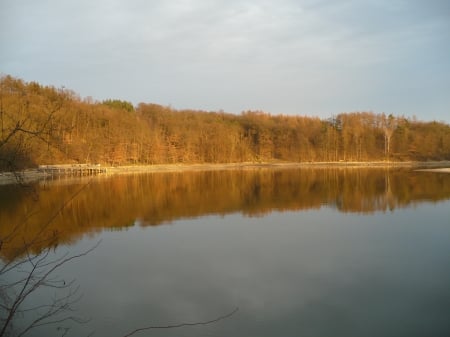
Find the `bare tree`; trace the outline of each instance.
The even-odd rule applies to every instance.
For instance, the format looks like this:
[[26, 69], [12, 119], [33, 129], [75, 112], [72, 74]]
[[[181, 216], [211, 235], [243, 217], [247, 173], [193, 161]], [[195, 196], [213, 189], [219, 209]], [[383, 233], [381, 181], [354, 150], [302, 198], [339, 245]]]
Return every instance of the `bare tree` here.
[[[52, 222], [63, 210], [89, 183], [87, 183], [78, 190], [55, 211], [30, 240], [18, 237], [27, 224], [27, 219], [31, 214], [22, 222], [13, 226], [9, 233], [0, 239], [0, 251], [8, 248], [9, 243], [18, 239], [23, 242], [22, 246], [0, 264], [0, 297], [1, 301], [0, 308], [0, 336], [22, 336], [31, 330], [46, 325], [57, 325], [65, 335], [69, 328], [62, 324], [69, 321], [80, 323], [87, 321], [74, 314], [74, 305], [80, 298], [79, 287], [75, 284], [75, 280], [65, 280], [57, 276], [56, 272], [65, 265], [88, 254], [98, 246], [99, 242], [91, 248], [78, 254], [70, 255], [69, 251], [59, 256], [52, 248], [58, 243], [58, 234], [54, 233], [50, 237], [44, 234]], [[43, 303], [34, 303], [33, 299], [41, 294], [53, 290], [53, 296]], [[42, 250], [36, 247], [47, 247]]]
[[[0, 336], [23, 336], [33, 329], [50, 324], [57, 325], [61, 330], [62, 335], [67, 334], [67, 328], [62, 323], [69, 321], [81, 322], [85, 321], [73, 314], [73, 306], [80, 298], [79, 288], [75, 285], [75, 280], [66, 281], [57, 277], [56, 273], [62, 266], [91, 252], [98, 244], [84, 252], [72, 256], [68, 252], [62, 255], [52, 252], [52, 246], [58, 242], [58, 236], [55, 232], [52, 236], [44, 235], [50, 224], [74, 197], [82, 191], [87, 185], [86, 184], [58, 209], [54, 213], [40, 228], [36, 235], [30, 240], [18, 236], [27, 225], [27, 219], [33, 215], [29, 213], [22, 223], [15, 224], [7, 234], [0, 238], [0, 254], [7, 249], [10, 242], [19, 240], [23, 242], [20, 248], [0, 262]], [[37, 117], [31, 107], [34, 97], [32, 91], [33, 86], [26, 86], [10, 77], [1, 77], [0, 86], [0, 168], [13, 172], [17, 184], [23, 184], [23, 178], [20, 172], [31, 143], [38, 141], [49, 144], [51, 134], [54, 127], [55, 115], [62, 107], [64, 100], [64, 95], [60, 92], [54, 98], [44, 103], [46, 112]], [[53, 290], [53, 296], [49, 297], [47, 301], [35, 303], [33, 299], [43, 292]], [[42, 249], [36, 247], [48, 247]]]
[[[66, 334], [69, 327], [62, 326], [66, 322], [71, 321], [81, 323], [87, 321], [75, 315], [73, 305], [80, 299], [79, 288], [75, 284], [75, 280], [66, 281], [55, 276], [55, 272], [62, 266], [91, 252], [97, 245], [79, 254], [73, 255], [65, 254], [59, 257], [54, 257], [50, 247], [37, 254], [27, 253], [25, 257], [11, 264], [5, 264], [0, 271], [1, 278], [7, 282], [0, 284], [0, 296], [3, 302], [0, 306], [0, 336], [23, 336], [32, 329], [48, 325], [55, 325]], [[54, 296], [49, 298], [47, 302], [34, 304], [32, 300], [37, 293], [48, 289], [54, 290]], [[19, 321], [20, 325], [16, 326]]]
[[49, 89], [50, 94], [44, 96], [38, 92], [46, 89], [36, 84], [31, 83], [26, 84], [9, 76], [0, 77], [0, 170], [4, 170], [12, 172], [17, 172], [21, 169], [31, 164], [28, 159], [31, 146], [39, 142], [50, 147], [52, 136], [57, 126], [57, 113], [62, 110], [67, 98], [64, 88], [58, 90], [53, 88]]
[[391, 114], [386, 118], [383, 114], [383, 119], [382, 124], [383, 122], [383, 128], [385, 139], [385, 156], [389, 162], [390, 159], [390, 150], [391, 140], [393, 133], [395, 130], [397, 126], [397, 122], [393, 115]]

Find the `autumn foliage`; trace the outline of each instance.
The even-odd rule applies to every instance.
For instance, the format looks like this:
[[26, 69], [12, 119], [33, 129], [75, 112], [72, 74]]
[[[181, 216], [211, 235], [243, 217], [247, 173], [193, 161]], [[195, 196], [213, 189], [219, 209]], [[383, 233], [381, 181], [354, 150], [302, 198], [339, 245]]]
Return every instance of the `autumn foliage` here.
[[328, 119], [320, 119], [315, 117], [274, 115], [259, 111], [246, 111], [238, 115], [221, 112], [211, 112], [188, 110], [179, 110], [151, 103], [140, 103], [135, 107], [129, 102], [112, 99], [101, 102], [81, 98], [70, 90], [44, 86], [34, 82], [28, 83], [10, 76], [3, 76], [0, 80], [0, 169], [8, 170], [12, 162], [18, 168], [33, 167], [40, 164], [75, 163], [98, 163], [108, 165], [185, 163], [218, 163], [272, 161], [303, 162], [368, 161], [393, 160], [397, 161], [416, 160], [450, 160], [450, 126], [443, 122], [424, 122], [409, 118], [370, 112], [343, 113]]

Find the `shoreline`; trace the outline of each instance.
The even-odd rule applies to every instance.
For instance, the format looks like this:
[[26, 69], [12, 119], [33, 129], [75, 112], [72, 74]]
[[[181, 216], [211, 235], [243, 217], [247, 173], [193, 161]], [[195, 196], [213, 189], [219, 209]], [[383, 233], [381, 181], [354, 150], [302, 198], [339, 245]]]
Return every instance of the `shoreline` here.
[[[397, 162], [376, 161], [372, 162], [259, 162], [227, 163], [217, 164], [213, 163], [195, 164], [167, 164], [119, 166], [105, 167], [107, 173], [100, 173], [91, 176], [108, 176], [120, 174], [127, 174], [177, 172], [204, 171], [238, 170], [259, 169], [283, 169], [306, 168], [388, 168], [414, 168], [418, 171], [427, 172], [439, 172], [450, 173], [450, 161], [418, 162]], [[0, 185], [7, 185], [19, 183], [29, 183], [49, 178], [56, 177], [63, 179], [67, 178], [78, 177], [75, 175], [52, 175], [41, 171], [37, 169], [28, 169], [18, 172], [0, 172]]]

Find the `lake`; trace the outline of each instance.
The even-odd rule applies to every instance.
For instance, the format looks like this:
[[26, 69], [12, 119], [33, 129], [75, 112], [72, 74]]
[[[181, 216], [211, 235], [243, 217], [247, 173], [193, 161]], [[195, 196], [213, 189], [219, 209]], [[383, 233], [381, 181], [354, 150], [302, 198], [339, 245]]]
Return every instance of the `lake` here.
[[[0, 252], [3, 265], [11, 265], [37, 255], [47, 261], [83, 253], [94, 247], [88, 254], [69, 261], [52, 273], [53, 285], [69, 285], [73, 279], [72, 289], [79, 287], [70, 315], [85, 320], [79, 324], [71, 321], [34, 328], [27, 336], [123, 336], [138, 328], [207, 322], [232, 314], [211, 324], [136, 332], [133, 336], [259, 336], [450, 336], [450, 174], [414, 171], [410, 169], [357, 168], [305, 169], [259, 169], [104, 176], [88, 179], [64, 179], [36, 183], [30, 187], [0, 186], [0, 237], [3, 243]], [[31, 320], [46, 312], [41, 305], [67, 293], [68, 289], [42, 286], [24, 300], [24, 306], [38, 309], [16, 316], [12, 333], [22, 330]], [[11, 271], [0, 275], [2, 284], [9, 284], [31, 269], [26, 263]]]

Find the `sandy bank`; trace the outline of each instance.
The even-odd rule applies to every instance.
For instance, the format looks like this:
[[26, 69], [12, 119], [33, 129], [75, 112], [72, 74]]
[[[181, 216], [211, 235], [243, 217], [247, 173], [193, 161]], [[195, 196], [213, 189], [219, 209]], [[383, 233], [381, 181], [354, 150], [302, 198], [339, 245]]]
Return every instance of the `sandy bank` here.
[[419, 169], [416, 171], [431, 172], [437, 172], [450, 173], [450, 168], [448, 167], [444, 167], [446, 168], [433, 168]]
[[[106, 167], [107, 173], [101, 175], [129, 174], [144, 173], [167, 172], [204, 171], [233, 170], [260, 169], [278, 169], [301, 168], [369, 168], [396, 167], [415, 168], [421, 171], [446, 172], [450, 172], [450, 161], [440, 162], [391, 162], [382, 161], [378, 162], [308, 162], [296, 163], [274, 162], [256, 162], [217, 164], [175, 164], [139, 165]], [[51, 177], [52, 176], [36, 169], [29, 169], [19, 172], [0, 172], [0, 185], [14, 184], [19, 182], [22, 183], [27, 183]]]

